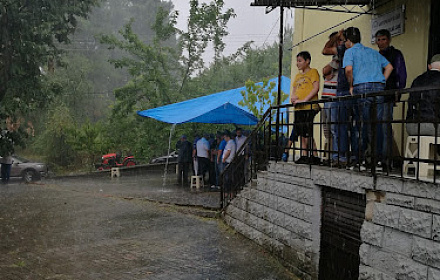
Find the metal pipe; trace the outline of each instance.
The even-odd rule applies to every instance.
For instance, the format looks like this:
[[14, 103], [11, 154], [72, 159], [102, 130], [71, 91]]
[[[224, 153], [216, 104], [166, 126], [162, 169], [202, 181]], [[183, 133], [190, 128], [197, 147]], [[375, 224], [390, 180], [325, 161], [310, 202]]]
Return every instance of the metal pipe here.
[[[280, 20], [279, 41], [279, 65], [278, 82], [278, 86], [277, 105], [280, 106], [281, 104], [281, 89], [282, 71], [283, 49], [284, 39], [283, 41], [284, 15], [284, 9], [283, 4], [284, 0], [280, 0]], [[279, 137], [280, 119], [280, 108], [277, 108], [276, 121], [276, 142], [278, 145], [279, 141]], [[277, 161], [279, 160], [278, 156], [277, 152], [275, 160]]]

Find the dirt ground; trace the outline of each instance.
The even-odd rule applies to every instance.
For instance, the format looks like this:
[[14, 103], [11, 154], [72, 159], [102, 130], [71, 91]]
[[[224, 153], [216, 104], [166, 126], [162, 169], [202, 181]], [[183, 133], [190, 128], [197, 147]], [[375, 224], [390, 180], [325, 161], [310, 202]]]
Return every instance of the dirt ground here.
[[214, 212], [191, 206], [179, 206], [167, 204], [176, 201], [180, 205], [218, 205], [219, 194], [211, 192], [193, 192], [171, 184], [163, 186], [160, 175], [150, 175], [114, 179], [106, 178], [71, 178], [45, 180], [36, 184], [23, 184], [14, 181], [8, 185], [0, 185], [0, 279], [82, 279], [263, 279], [296, 279], [259, 246], [233, 231], [219, 219], [202, 217], [196, 214], [204, 213], [208, 216], [216, 216]]

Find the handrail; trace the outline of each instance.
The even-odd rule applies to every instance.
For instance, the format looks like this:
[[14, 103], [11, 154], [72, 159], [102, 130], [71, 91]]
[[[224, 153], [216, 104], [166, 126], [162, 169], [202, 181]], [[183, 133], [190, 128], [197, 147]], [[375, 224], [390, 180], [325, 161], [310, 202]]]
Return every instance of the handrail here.
[[[437, 148], [429, 158], [422, 157], [418, 154], [414, 156], [408, 156], [406, 151], [408, 145], [417, 151], [421, 151], [429, 147], [421, 147], [421, 141], [427, 141], [420, 135], [421, 129], [421, 116], [420, 112], [411, 119], [406, 120], [406, 113], [408, 98], [411, 94], [432, 91], [440, 91], [440, 87], [433, 86], [410, 88], [379, 91], [363, 94], [342, 96], [329, 99], [304, 102], [300, 105], [311, 105], [316, 104], [323, 105], [336, 102], [336, 114], [340, 114], [342, 108], [339, 102], [351, 101], [360, 113], [360, 99], [370, 99], [370, 119], [363, 120], [345, 119], [324, 123], [323, 121], [313, 122], [313, 126], [319, 125], [318, 137], [322, 142], [324, 138], [323, 129], [324, 125], [332, 125], [360, 126], [359, 132], [352, 131], [350, 135], [360, 141], [367, 139], [370, 149], [370, 154], [363, 154], [362, 149], [347, 151], [362, 158], [365, 162], [370, 161], [368, 165], [363, 166], [359, 163], [355, 169], [351, 168], [350, 170], [360, 172], [367, 172], [373, 176], [398, 176], [404, 178], [408, 177], [418, 180], [425, 179], [420, 177], [426, 176], [425, 167], [429, 165], [430, 174], [428, 180], [437, 183], [440, 169], [440, 118], [435, 117], [431, 122], [437, 127], [433, 143]], [[291, 110], [295, 105], [289, 104], [275, 106], [271, 106], [265, 113], [242, 146], [236, 152], [240, 155], [250, 144], [253, 150], [257, 143], [253, 142], [262, 130], [264, 134], [264, 162], [268, 162], [269, 158], [267, 151], [279, 151], [279, 142], [272, 144], [269, 140], [273, 133], [270, 129], [272, 125], [272, 118], [274, 110]], [[395, 140], [401, 144], [397, 146], [401, 154], [398, 158], [401, 166], [397, 166], [397, 171], [400, 170], [400, 174], [385, 171], [384, 167], [376, 165], [380, 161], [384, 161], [376, 151], [382, 145], [389, 154], [391, 149], [388, 140], [378, 138], [385, 134], [380, 134], [379, 127], [384, 132], [392, 133], [394, 128], [401, 135], [389, 134], [394, 136]], [[391, 106], [395, 105], [401, 107], [401, 112], [396, 110], [394, 119], [378, 119], [376, 113], [379, 106]], [[410, 138], [406, 137], [405, 129], [407, 124], [418, 124], [418, 135], [412, 144], [404, 143]], [[330, 157], [339, 151], [339, 146], [325, 149], [321, 142], [316, 151], [320, 154], [328, 153], [330, 159], [324, 164], [333, 167]], [[222, 206], [226, 206], [225, 199], [225, 191], [222, 186], [221, 196]], [[408, 163], [415, 172], [415, 176], [409, 175]], [[235, 167], [234, 164], [226, 167], [222, 175], [229, 169]], [[233, 163], [237, 164], [241, 157], [234, 157]], [[256, 170], [255, 166], [256, 160], [252, 159], [252, 170]], [[278, 124], [290, 126], [295, 122], [291, 122]], [[364, 126], [368, 128], [369, 134], [364, 134]], [[268, 135], [266, 129], [261, 129], [267, 125], [269, 129]], [[383, 98], [389, 96], [394, 96], [397, 98]], [[436, 108], [435, 112], [440, 112], [440, 108]], [[321, 106], [324, 110], [328, 110], [325, 106]], [[310, 147], [305, 149], [310, 152]], [[423, 170], [423, 176], [419, 176]], [[396, 101], [387, 101], [391, 99]]]
[[[232, 164], [227, 165], [219, 176], [223, 178], [225, 177], [225, 175], [229, 170], [231, 168], [238, 162], [239, 158], [239, 157], [235, 156], [236, 155], [240, 154], [252, 143], [252, 139], [256, 139], [257, 134], [264, 125], [266, 121], [267, 118], [271, 116], [271, 113], [273, 109], [271, 106], [270, 108], [266, 110], [262, 117], [251, 132], [241, 147], [237, 150], [232, 161]], [[225, 205], [224, 200], [225, 202], [225, 195], [224, 184], [222, 184], [220, 193], [221, 199], [220, 198], [221, 203], [221, 207], [222, 209]], [[252, 169], [256, 171], [256, 167]], [[254, 148], [256, 143], [254, 141]], [[256, 164], [254, 160], [253, 165]]]

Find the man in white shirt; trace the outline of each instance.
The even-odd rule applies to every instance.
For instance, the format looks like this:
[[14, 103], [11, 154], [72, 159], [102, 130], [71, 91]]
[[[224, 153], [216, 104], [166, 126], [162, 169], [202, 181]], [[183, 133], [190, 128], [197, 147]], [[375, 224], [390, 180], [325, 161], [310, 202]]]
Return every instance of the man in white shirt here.
[[[237, 154], [237, 158], [238, 157], [236, 162], [237, 166], [236, 174], [237, 182], [240, 186], [244, 186], [245, 182], [246, 182], [245, 177], [245, 162], [247, 161], [249, 152], [247, 147], [245, 147], [242, 151]], [[235, 139], [237, 152], [239, 151], [246, 141], [247, 137], [243, 135], [243, 132], [241, 128], [237, 128], [236, 131], [236, 135]]]
[[225, 191], [231, 191], [231, 187], [233, 186], [234, 171], [235, 167], [232, 161], [236, 153], [236, 145], [235, 141], [231, 138], [231, 136], [229, 132], [225, 132], [225, 134], [224, 138], [227, 143], [223, 153], [222, 159], [222, 163], [223, 163], [228, 166], [225, 166], [226, 169], [224, 175], [224, 187]]
[[9, 183], [11, 168], [13, 161], [13, 160], [12, 156], [8, 155], [7, 155], [0, 158], [1, 168], [1, 173], [2, 183], [5, 184]]
[[222, 161], [223, 163], [230, 164], [232, 161], [236, 153], [236, 144], [234, 140], [232, 139], [230, 134], [228, 133], [225, 134], [225, 139], [227, 143], [223, 153]]
[[210, 170], [209, 169], [210, 159], [209, 155], [210, 149], [210, 145], [207, 139], [206, 140], [207, 136], [205, 133], [202, 138], [197, 141], [196, 146], [197, 155], [198, 167], [197, 176], [202, 176], [204, 180], [205, 178], [205, 173]]

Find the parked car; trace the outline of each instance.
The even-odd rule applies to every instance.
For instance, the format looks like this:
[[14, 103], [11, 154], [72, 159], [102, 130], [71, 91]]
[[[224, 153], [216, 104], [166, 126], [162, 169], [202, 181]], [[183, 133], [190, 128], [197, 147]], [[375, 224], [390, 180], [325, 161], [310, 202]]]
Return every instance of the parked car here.
[[30, 182], [38, 180], [42, 177], [46, 177], [48, 173], [48, 166], [44, 163], [34, 162], [25, 158], [16, 155], [12, 156], [13, 160], [10, 176], [11, 178], [15, 177], [22, 178], [26, 182]]
[[150, 163], [153, 164], [162, 163], [166, 163], [168, 157], [168, 163], [176, 163], [178, 159], [178, 152], [176, 151], [172, 151], [167, 157], [167, 155], [159, 157], [154, 158], [150, 160]]

